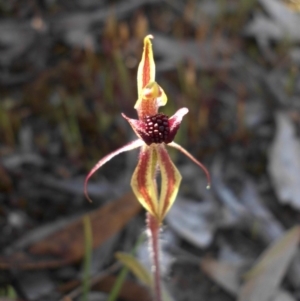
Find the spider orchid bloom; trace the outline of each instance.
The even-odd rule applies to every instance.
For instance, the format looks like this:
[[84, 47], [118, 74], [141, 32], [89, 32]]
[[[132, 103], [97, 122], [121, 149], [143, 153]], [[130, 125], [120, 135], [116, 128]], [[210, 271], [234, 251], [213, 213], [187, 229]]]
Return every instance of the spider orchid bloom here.
[[[144, 47], [142, 59], [139, 65], [137, 77], [138, 93], [138, 99], [134, 107], [137, 111], [139, 119], [131, 119], [123, 114], [122, 115], [129, 123], [139, 139], [129, 143], [101, 159], [93, 168], [86, 177], [84, 190], [87, 197], [90, 200], [87, 193], [87, 183], [91, 176], [104, 164], [118, 154], [141, 147], [138, 164], [133, 174], [131, 181], [131, 186], [136, 197], [144, 208], [161, 223], [161, 222], [171, 207], [175, 200], [181, 180], [181, 175], [171, 160], [166, 149], [166, 145], [176, 148], [187, 156], [195, 163], [204, 170], [208, 180], [208, 188], [210, 184], [210, 177], [208, 171], [202, 164], [183, 148], [173, 141], [184, 115], [188, 113], [188, 108], [181, 108], [170, 118], [162, 113], [158, 113], [158, 107], [165, 105], [167, 101], [166, 95], [162, 88], [155, 82], [155, 65], [153, 56], [151, 40], [153, 36], [149, 35], [144, 38]], [[158, 196], [156, 177], [157, 170], [161, 171], [161, 184], [160, 195]]]

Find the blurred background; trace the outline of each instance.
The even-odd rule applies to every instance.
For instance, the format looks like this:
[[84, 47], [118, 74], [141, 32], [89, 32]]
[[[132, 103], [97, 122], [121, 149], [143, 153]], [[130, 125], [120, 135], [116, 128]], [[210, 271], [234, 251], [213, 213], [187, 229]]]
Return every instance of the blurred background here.
[[120, 155], [105, 165], [90, 181], [89, 190], [93, 203], [88, 203], [83, 194], [83, 182], [87, 173], [100, 158], [135, 138], [132, 130], [120, 113], [136, 118], [134, 107], [137, 97], [136, 77], [145, 35], [152, 34], [157, 73], [156, 79], [166, 92], [169, 102], [159, 110], [169, 116], [181, 107], [189, 107], [189, 113], [184, 119], [175, 140], [206, 165], [212, 175], [212, 189], [206, 190], [206, 179], [200, 169], [180, 153], [169, 150], [183, 177], [179, 195], [164, 224], [162, 234], [162, 268], [165, 285], [171, 300], [206, 300], [297, 301], [300, 297], [299, 211], [300, 207], [300, 76], [300, 2], [296, 0], [144, 0], [117, 1], [83, 0], [1, 0], [0, 5], [0, 292], [0, 300], [150, 300], [148, 289], [138, 276], [128, 272], [119, 299], [114, 296], [122, 265], [114, 256], [117, 251], [129, 253], [135, 248], [135, 258], [149, 268], [146, 240], [142, 238], [145, 228], [145, 214], [130, 192], [130, 179], [137, 162], [137, 151]]

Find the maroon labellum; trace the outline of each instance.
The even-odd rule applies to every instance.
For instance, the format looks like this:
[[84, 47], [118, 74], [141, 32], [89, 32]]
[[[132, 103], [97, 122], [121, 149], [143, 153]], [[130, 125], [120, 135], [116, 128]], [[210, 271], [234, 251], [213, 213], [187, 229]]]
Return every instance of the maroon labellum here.
[[154, 115], [149, 116], [145, 116], [142, 120], [130, 119], [126, 115], [122, 114], [122, 115], [130, 124], [135, 132], [147, 145], [151, 145], [153, 143], [157, 144], [164, 143], [168, 144], [172, 142], [180, 126], [181, 121], [183, 116], [189, 111], [185, 108], [182, 108], [176, 112], [173, 116], [169, 118], [168, 116], [162, 113], [158, 113]]
[[159, 113], [153, 116], [146, 116], [144, 120], [145, 124], [145, 130], [148, 136], [152, 143], [160, 143], [164, 142], [167, 143], [170, 134], [169, 121], [169, 117], [163, 114]]

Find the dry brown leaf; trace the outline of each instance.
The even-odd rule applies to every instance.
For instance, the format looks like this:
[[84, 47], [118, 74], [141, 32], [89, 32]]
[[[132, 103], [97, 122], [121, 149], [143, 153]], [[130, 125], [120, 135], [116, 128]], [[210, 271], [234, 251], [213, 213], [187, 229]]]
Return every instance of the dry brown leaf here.
[[[127, 280], [126, 279], [120, 291], [119, 296], [121, 298], [127, 301], [141, 301], [139, 300], [147, 301], [151, 301], [152, 299], [149, 289], [135, 282]], [[103, 292], [110, 293], [113, 287], [116, 280], [116, 277], [112, 276], [108, 276], [102, 280], [97, 284], [93, 286], [93, 290], [98, 290]]]
[[284, 236], [269, 247], [264, 253], [253, 268], [245, 276], [246, 280], [241, 288], [238, 300], [241, 301], [268, 301], [276, 292], [281, 281], [284, 276], [289, 265], [296, 252], [300, 237], [300, 226], [297, 226], [287, 232]]
[[0, 191], [8, 192], [9, 191], [12, 189], [12, 180], [9, 174], [1, 164], [0, 166]]
[[200, 263], [201, 269], [212, 279], [224, 289], [230, 293], [235, 296], [238, 293], [239, 287], [240, 266], [235, 266], [232, 264], [222, 262], [209, 258], [204, 258]]
[[[120, 290], [119, 294], [119, 298], [122, 298], [122, 300], [131, 301], [141, 301], [139, 300], [147, 301], [152, 301], [152, 296], [148, 288], [145, 286], [131, 280], [125, 280]], [[109, 294], [112, 290], [118, 277], [110, 275], [107, 275], [100, 280], [96, 283], [92, 285], [93, 291], [98, 291], [103, 292]], [[81, 285], [81, 280], [72, 280], [60, 286], [58, 290], [60, 293], [65, 294], [77, 288]], [[71, 296], [67, 295], [61, 300], [71, 300]]]
[[182, 197], [176, 201], [170, 210], [169, 214], [166, 217], [168, 224], [178, 235], [190, 243], [200, 248], [206, 247], [210, 245], [213, 239], [215, 230], [217, 226], [218, 220], [217, 213], [217, 205], [212, 202], [205, 201], [200, 203], [192, 200], [183, 198]]
[[284, 204], [288, 204], [294, 208], [300, 211], [300, 141], [297, 137], [295, 128], [288, 114], [281, 112], [276, 113], [276, 119], [277, 129], [275, 138], [270, 150], [269, 157], [269, 164], [268, 168], [273, 184], [276, 193], [280, 202]]
[[277, 291], [275, 296], [272, 299], [272, 301], [295, 301], [295, 299], [289, 292], [283, 291]]
[[[206, 258], [201, 261], [200, 266], [204, 273], [209, 277], [222, 288], [234, 296], [237, 296], [240, 290], [240, 276], [243, 269], [243, 264], [239, 265], [230, 264], [230, 263], [223, 262], [210, 258]], [[288, 292], [278, 288], [272, 296], [271, 301], [295, 301], [292, 295]]]
[[[17, 252], [7, 257], [3, 256], [0, 257], [0, 269], [7, 269], [14, 268], [29, 269], [52, 268], [78, 261], [83, 257], [84, 251], [84, 237], [82, 216], [75, 221], [71, 223], [61, 230], [32, 245], [27, 252], [23, 251]], [[98, 247], [110, 237], [122, 229], [127, 222], [141, 210], [141, 206], [132, 193], [128, 193], [116, 201], [111, 202], [96, 210], [88, 214], [90, 218], [91, 222], [93, 237], [93, 248]]]

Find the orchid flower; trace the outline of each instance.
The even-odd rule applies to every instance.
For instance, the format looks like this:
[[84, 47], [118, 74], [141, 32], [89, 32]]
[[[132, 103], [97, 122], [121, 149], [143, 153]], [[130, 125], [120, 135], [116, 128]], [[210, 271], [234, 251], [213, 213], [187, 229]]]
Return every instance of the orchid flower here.
[[[131, 187], [138, 200], [145, 209], [160, 223], [170, 209], [176, 198], [181, 180], [181, 176], [178, 170], [169, 157], [166, 146], [172, 147], [180, 151], [188, 157], [201, 168], [203, 169], [208, 180], [208, 187], [210, 184], [210, 177], [206, 167], [181, 146], [173, 141], [174, 138], [180, 126], [182, 119], [188, 112], [188, 108], [181, 108], [170, 118], [164, 114], [158, 112], [158, 108], [167, 104], [167, 97], [164, 91], [155, 81], [155, 65], [154, 61], [151, 40], [153, 35], [147, 35], [144, 40], [144, 47], [141, 61], [138, 68], [137, 80], [138, 92], [138, 99], [134, 107], [137, 111], [139, 119], [132, 119], [122, 114], [122, 115], [129, 123], [136, 134], [138, 139], [127, 144], [104, 157], [94, 166], [85, 179], [84, 189], [86, 197], [90, 200], [87, 193], [87, 183], [91, 176], [102, 166], [111, 159], [120, 153], [132, 150], [140, 147], [140, 153], [138, 163], [131, 180]], [[161, 172], [161, 183], [160, 196], [158, 192], [156, 178], [157, 170]]]

